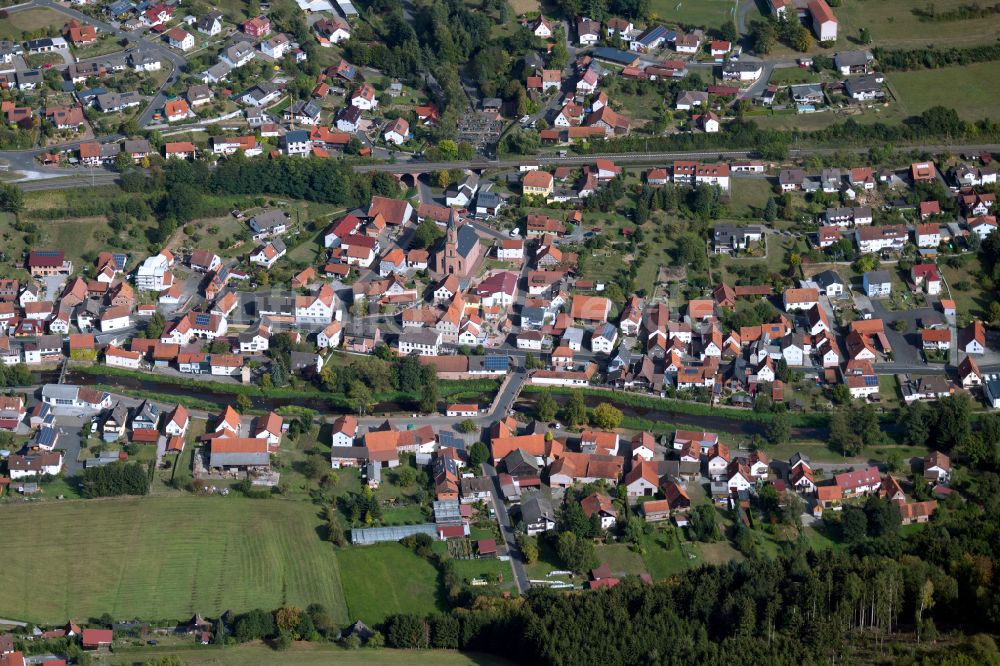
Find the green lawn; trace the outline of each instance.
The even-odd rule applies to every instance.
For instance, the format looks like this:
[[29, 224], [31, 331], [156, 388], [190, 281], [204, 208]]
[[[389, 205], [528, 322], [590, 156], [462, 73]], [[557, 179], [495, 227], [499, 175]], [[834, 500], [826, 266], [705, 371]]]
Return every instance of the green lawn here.
[[427, 560], [418, 556], [397, 542], [369, 546], [348, 548], [339, 551], [337, 556], [342, 574], [343, 588], [350, 620], [359, 618], [369, 624], [381, 622], [388, 615], [405, 612], [425, 614], [439, 609], [438, 598], [438, 572]]
[[899, 96], [908, 113], [913, 116], [937, 104], [955, 108], [964, 119], [972, 121], [994, 116], [996, 92], [1000, 87], [1000, 70], [995, 63], [987, 62], [931, 70], [925, 69], [906, 72], [893, 72], [888, 75], [888, 80]]
[[728, 208], [731, 215], [760, 218], [759, 212], [766, 206], [768, 200], [773, 194], [770, 181], [760, 178], [738, 178], [733, 180]]
[[[732, 19], [735, 5], [731, 0], [653, 0], [650, 4], [651, 20], [659, 19], [673, 23], [678, 23], [694, 27], [718, 28], [722, 26], [725, 21]], [[750, 12], [748, 19], [753, 17], [754, 13]]]
[[861, 28], [869, 28], [875, 46], [902, 48], [917, 48], [928, 45], [943, 46], [964, 46], [994, 42], [1000, 26], [1000, 16], [994, 15], [986, 18], [941, 22], [922, 21], [913, 13], [913, 9], [922, 9], [931, 3], [939, 14], [971, 3], [967, 0], [936, 0], [932, 3], [916, 2], [909, 0], [885, 0], [871, 1], [849, 0], [833, 10], [840, 21], [841, 42], [845, 37], [856, 38]]
[[[959, 321], [967, 321], [972, 318], [981, 318], [985, 317], [987, 307], [992, 300], [991, 294], [981, 288], [979, 282], [969, 270], [979, 265], [973, 261], [967, 261], [957, 268], [953, 268], [943, 261], [939, 267], [950, 290], [952, 299], [956, 302], [956, 314]], [[959, 288], [959, 284], [970, 287], [966, 291]]]
[[45, 571], [45, 575], [9, 576], [0, 603], [0, 616], [50, 624], [97, 616], [109, 611], [113, 616], [185, 620], [196, 612], [213, 618], [227, 609], [238, 612], [258, 607], [272, 609], [286, 603], [304, 607], [313, 602], [325, 604], [339, 623], [348, 619], [337, 558], [330, 546], [319, 539], [316, 530], [320, 523], [314, 506], [286, 501], [212, 497], [176, 496], [17, 505], [0, 508], [0, 521], [4, 526], [4, 562], [11, 571]]
[[790, 67], [775, 69], [769, 79], [769, 83], [786, 85], [815, 82], [820, 79], [819, 74], [807, 68]]
[[63, 15], [51, 9], [45, 8], [32, 8], [19, 11], [10, 12], [8, 16], [0, 22], [0, 39], [6, 39], [16, 41], [22, 41], [22, 33], [33, 33], [51, 27], [59, 30], [68, 21]]
[[309, 666], [320, 663], [334, 663], [346, 666], [464, 666], [468, 665], [499, 666], [509, 663], [499, 657], [478, 653], [464, 653], [448, 650], [346, 650], [333, 643], [311, 643], [299, 642], [278, 653], [262, 643], [256, 642], [242, 645], [219, 648], [212, 646], [192, 646], [188, 648], [145, 648], [134, 650], [116, 649], [115, 654], [102, 662], [113, 665], [131, 665], [160, 657], [173, 656], [179, 657], [185, 666], [263, 666], [279, 663], [285, 666]]

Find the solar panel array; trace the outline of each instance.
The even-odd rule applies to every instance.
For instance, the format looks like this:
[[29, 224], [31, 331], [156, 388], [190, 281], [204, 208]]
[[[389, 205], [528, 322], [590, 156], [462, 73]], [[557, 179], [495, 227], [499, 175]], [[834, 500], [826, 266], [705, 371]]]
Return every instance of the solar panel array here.
[[497, 355], [487, 355], [484, 360], [484, 366], [487, 370], [496, 371], [504, 370], [508, 369], [510, 362], [509, 356]]

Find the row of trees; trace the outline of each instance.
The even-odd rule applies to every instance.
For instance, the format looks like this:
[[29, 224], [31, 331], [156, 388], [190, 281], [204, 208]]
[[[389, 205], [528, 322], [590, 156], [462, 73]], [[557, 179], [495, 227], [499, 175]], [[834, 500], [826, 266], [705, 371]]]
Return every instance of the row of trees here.
[[579, 153], [590, 154], [670, 151], [681, 150], [751, 150], [759, 152], [764, 159], [782, 159], [787, 157], [789, 146], [795, 143], [840, 147], [851, 145], [873, 145], [886, 143], [903, 144], [940, 139], [973, 139], [986, 141], [1000, 137], [1000, 122], [989, 118], [972, 123], [961, 120], [954, 109], [937, 106], [909, 118], [900, 124], [873, 123], [863, 124], [851, 119], [813, 131], [762, 129], [751, 121], [741, 120], [728, 124], [726, 132], [711, 134], [678, 134], [652, 138], [634, 135], [603, 141], [575, 145], [574, 150]]
[[149, 469], [140, 463], [127, 463], [119, 462], [103, 466], [85, 468], [81, 476], [80, 493], [85, 498], [110, 497], [114, 496], [131, 495], [142, 496], [147, 494], [149, 489]]
[[975, 63], [1000, 60], [1000, 45], [985, 45], [963, 48], [888, 49], [880, 48], [873, 49], [873, 53], [883, 71], [905, 71], [919, 69], [932, 69], [951, 66], [962, 66]]

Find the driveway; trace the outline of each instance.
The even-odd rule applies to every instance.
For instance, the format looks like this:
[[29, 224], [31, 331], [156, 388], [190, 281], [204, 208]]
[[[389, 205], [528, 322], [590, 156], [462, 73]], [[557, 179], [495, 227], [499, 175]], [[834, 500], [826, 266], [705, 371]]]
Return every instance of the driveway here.
[[483, 462], [482, 467], [484, 474], [493, 480], [494, 489], [492, 495], [493, 504], [502, 535], [507, 547], [518, 590], [522, 594], [526, 593], [530, 586], [529, 580], [524, 567], [524, 559], [516, 540], [516, 534], [513, 528], [507, 509], [502, 500], [502, 494], [499, 480], [495, 467]]
[[84, 426], [90, 424], [90, 416], [65, 415], [56, 417], [55, 421], [59, 428], [59, 435], [58, 444], [56, 448], [63, 451], [64, 457], [65, 476], [69, 477], [74, 476], [82, 469], [82, 465], [79, 461], [81, 446], [81, 431]]

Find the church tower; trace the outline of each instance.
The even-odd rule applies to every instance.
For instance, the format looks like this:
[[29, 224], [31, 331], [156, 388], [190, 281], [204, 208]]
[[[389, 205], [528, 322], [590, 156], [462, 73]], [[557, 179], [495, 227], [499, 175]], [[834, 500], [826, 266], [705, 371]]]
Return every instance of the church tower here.
[[444, 274], [449, 275], [451, 274], [464, 275], [463, 265], [463, 260], [458, 251], [458, 227], [457, 214], [453, 209], [447, 223], [442, 265], [441, 269]]

